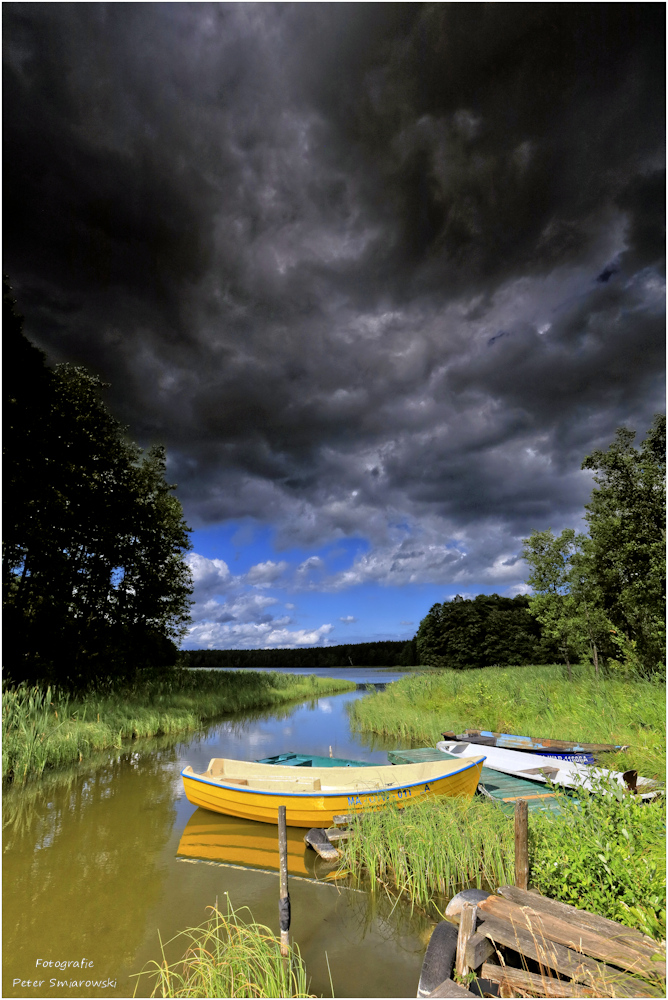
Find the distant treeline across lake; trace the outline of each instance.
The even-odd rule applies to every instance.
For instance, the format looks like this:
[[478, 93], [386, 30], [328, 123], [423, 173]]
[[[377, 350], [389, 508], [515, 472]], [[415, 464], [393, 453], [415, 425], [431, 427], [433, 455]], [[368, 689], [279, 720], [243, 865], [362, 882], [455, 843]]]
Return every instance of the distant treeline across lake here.
[[187, 667], [212, 668], [271, 668], [275, 669], [365, 666], [403, 667], [419, 665], [416, 639], [406, 641], [381, 641], [365, 643], [295, 649], [209, 650], [184, 651]]

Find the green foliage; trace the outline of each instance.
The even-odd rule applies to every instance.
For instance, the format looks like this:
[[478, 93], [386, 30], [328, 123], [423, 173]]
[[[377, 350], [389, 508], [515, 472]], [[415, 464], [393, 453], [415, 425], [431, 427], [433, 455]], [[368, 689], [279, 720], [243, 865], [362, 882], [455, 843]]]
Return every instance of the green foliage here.
[[206, 720], [225, 714], [280, 705], [300, 699], [315, 698], [325, 694], [354, 689], [354, 684], [343, 680], [269, 673], [174, 670], [151, 680], [140, 678], [120, 689], [101, 686], [76, 699], [58, 688], [21, 685], [3, 690], [3, 778], [23, 782], [50, 769], [83, 761], [99, 751], [122, 748], [125, 740], [200, 728]]
[[424, 798], [399, 811], [394, 805], [375, 813], [361, 814], [355, 818], [353, 837], [340, 845], [343, 852], [341, 866], [352, 872], [358, 880], [367, 879], [372, 891], [380, 887], [392, 893], [406, 895], [411, 903], [427, 909], [434, 904], [442, 908], [445, 901], [465, 886], [500, 885], [514, 880], [514, 849], [513, 818], [506, 816], [492, 801], [480, 799], [449, 798], [441, 796]]
[[416, 644], [414, 639], [407, 642], [387, 641], [296, 649], [204, 650], [185, 651], [182, 655], [187, 666], [210, 668], [226, 667], [241, 668], [264, 668], [279, 669], [366, 666], [393, 667], [418, 665]]
[[42, 355], [25, 340], [8, 289], [3, 299], [7, 359], [10, 363], [6, 392], [3, 570], [5, 642], [5, 668], [14, 681], [45, 679], [81, 689], [98, 677], [113, 674], [123, 680], [145, 666], [168, 666], [175, 662], [178, 641], [189, 618], [190, 573], [182, 558], [190, 544], [180, 505], [165, 480], [166, 459], [163, 448], [154, 447], [145, 455], [124, 437], [123, 430], [100, 400], [101, 382], [82, 368], [65, 366], [49, 370]]
[[625, 428], [619, 429], [615, 439], [606, 452], [596, 451], [583, 460], [583, 468], [595, 470], [594, 479], [597, 485], [586, 508], [590, 539], [587, 545], [589, 575], [600, 596], [602, 608], [615, 629], [636, 646], [627, 649], [627, 661], [632, 665], [634, 656], [641, 672], [646, 675], [662, 672], [665, 658], [665, 553], [666, 549], [665, 520], [666, 511], [665, 486], [666, 421], [664, 415], [658, 415], [639, 449], [632, 447], [635, 433]]
[[631, 680], [614, 675], [596, 678], [591, 666], [574, 664], [572, 681], [564, 675], [564, 668], [557, 665], [493, 668], [470, 671], [440, 670], [403, 678], [375, 695], [352, 702], [348, 709], [352, 724], [360, 730], [385, 735], [409, 745], [435, 745], [444, 729], [460, 733], [468, 727], [543, 737], [631, 746], [629, 750], [605, 755], [604, 767], [623, 771], [635, 767], [641, 775], [663, 780], [665, 776], [665, 700], [662, 689], [649, 680]]
[[416, 637], [420, 663], [426, 666], [460, 669], [497, 665], [549, 662], [554, 659], [555, 651], [543, 639], [540, 626], [529, 611], [529, 600], [525, 597], [506, 598], [494, 595], [479, 595], [473, 600], [457, 600], [434, 605], [420, 624]]
[[[309, 997], [305, 967], [297, 946], [293, 944], [287, 961], [281, 957], [279, 941], [269, 928], [255, 922], [247, 907], [235, 911], [228, 899], [225, 913], [213, 906], [210, 918], [200, 927], [187, 929], [165, 944], [161, 942], [162, 962], [154, 962], [138, 976], [154, 980], [151, 996], [174, 997], [280, 998], [287, 997]], [[164, 950], [176, 944], [187, 947], [180, 961], [169, 964]]]
[[620, 922], [658, 939], [666, 938], [665, 799], [647, 803], [611, 782], [599, 781], [597, 794], [584, 794], [579, 798], [559, 796], [562, 811], [557, 821], [549, 814], [532, 813], [530, 821], [530, 860], [532, 885], [544, 894]]

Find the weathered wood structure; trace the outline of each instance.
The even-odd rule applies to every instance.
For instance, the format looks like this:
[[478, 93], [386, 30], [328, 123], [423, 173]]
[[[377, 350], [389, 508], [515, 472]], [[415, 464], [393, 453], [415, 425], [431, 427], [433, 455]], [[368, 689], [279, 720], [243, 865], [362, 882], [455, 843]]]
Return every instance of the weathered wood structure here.
[[[457, 955], [457, 969], [477, 972], [479, 988], [471, 991], [483, 996], [596, 997], [666, 997], [666, 959], [665, 946], [634, 930], [602, 917], [513, 886], [505, 886], [478, 903], [465, 903], [453, 919], [460, 921], [462, 953]], [[449, 980], [428, 995], [436, 997], [465, 995], [451, 990], [462, 986]], [[489, 988], [494, 983], [498, 993]]]

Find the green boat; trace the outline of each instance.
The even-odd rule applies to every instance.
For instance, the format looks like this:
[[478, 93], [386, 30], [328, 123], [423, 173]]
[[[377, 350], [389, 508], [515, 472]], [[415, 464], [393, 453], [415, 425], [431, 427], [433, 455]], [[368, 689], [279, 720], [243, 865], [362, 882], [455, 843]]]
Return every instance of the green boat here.
[[286, 752], [278, 755], [257, 759], [257, 763], [307, 767], [370, 767], [379, 765], [373, 763], [356, 760]]

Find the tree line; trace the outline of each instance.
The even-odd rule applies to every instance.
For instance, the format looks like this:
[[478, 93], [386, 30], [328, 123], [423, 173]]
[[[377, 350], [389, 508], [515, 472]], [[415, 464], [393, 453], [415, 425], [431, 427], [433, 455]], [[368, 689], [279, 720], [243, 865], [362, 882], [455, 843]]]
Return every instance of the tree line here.
[[196, 650], [183, 652], [181, 662], [190, 667], [220, 668], [268, 668], [277, 670], [295, 668], [310, 668], [364, 666], [383, 666], [396, 667], [417, 665], [419, 661], [416, 643], [414, 639], [407, 642], [397, 641], [380, 641], [364, 643], [290, 649], [248, 649]]
[[46, 365], [44, 355], [27, 340], [7, 282], [3, 287], [4, 427], [3, 551], [4, 669], [12, 682], [46, 680], [79, 689], [107, 677], [113, 684], [133, 676], [138, 670], [159, 669], [175, 663], [178, 643], [189, 619], [191, 576], [183, 557], [190, 545], [181, 507], [165, 477], [165, 450], [157, 445], [145, 453], [131, 441], [101, 400], [102, 382], [82, 367], [59, 365], [53, 370]]

